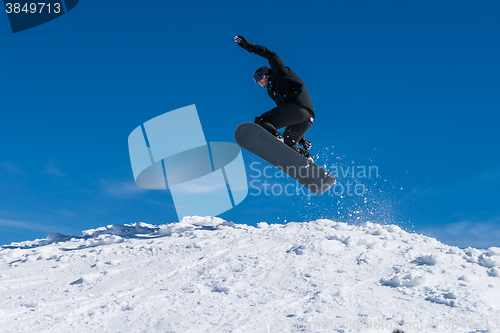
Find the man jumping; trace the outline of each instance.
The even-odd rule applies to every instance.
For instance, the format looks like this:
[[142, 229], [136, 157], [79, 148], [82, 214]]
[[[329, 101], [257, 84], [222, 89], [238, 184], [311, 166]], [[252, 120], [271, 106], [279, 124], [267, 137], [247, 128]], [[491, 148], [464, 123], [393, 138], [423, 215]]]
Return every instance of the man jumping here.
[[[304, 157], [313, 161], [311, 154], [307, 150], [311, 149], [311, 143], [303, 137], [304, 135], [311, 126], [315, 118], [314, 110], [311, 98], [305, 85], [296, 73], [285, 65], [276, 53], [262, 46], [254, 44], [250, 44], [246, 39], [241, 36], [235, 36], [235, 42], [250, 53], [254, 53], [268, 60], [270, 67], [264, 66], [256, 70], [254, 77], [254, 81], [263, 87], [267, 89], [268, 95], [276, 102], [276, 107], [255, 118], [255, 123], [261, 126]], [[286, 127], [282, 134], [277, 130]], [[298, 142], [303, 148], [296, 147]]]

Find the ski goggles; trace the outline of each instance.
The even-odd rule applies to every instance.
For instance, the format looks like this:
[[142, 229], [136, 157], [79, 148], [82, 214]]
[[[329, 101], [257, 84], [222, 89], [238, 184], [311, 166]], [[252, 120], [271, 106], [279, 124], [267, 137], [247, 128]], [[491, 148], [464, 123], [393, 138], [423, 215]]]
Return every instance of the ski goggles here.
[[261, 72], [258, 72], [254, 75], [253, 79], [255, 82], [256, 83], [257, 83], [263, 79], [264, 75], [263, 76]]

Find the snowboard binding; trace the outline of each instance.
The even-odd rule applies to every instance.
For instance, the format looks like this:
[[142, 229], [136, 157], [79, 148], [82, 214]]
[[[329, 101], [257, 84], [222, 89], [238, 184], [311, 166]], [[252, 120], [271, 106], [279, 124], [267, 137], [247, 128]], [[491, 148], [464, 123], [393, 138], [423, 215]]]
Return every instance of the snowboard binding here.
[[304, 137], [302, 137], [299, 141], [299, 143], [302, 147], [303, 149], [308, 150], [312, 147], [312, 143]]
[[308, 160], [314, 163], [314, 159], [310, 153], [306, 150], [302, 148], [298, 147], [296, 145], [290, 146], [288, 146], [297, 152], [299, 154], [304, 157]]

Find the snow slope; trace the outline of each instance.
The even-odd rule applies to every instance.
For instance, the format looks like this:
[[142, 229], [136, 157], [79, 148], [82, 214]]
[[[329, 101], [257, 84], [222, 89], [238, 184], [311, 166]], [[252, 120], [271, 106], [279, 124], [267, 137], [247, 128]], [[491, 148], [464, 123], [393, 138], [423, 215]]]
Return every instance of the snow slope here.
[[256, 227], [235, 224], [215, 218], [191, 217], [178, 223], [156, 226], [145, 224], [114, 226], [85, 231], [83, 237], [70, 237], [58, 234], [50, 235], [44, 240], [11, 244], [0, 249], [0, 332], [325, 332], [392, 332], [397, 328], [405, 332], [500, 332], [500, 248], [481, 250], [470, 248], [465, 250], [445, 245], [434, 239], [406, 232], [394, 225], [365, 224], [357, 226], [325, 220], [281, 225], [260, 224]]

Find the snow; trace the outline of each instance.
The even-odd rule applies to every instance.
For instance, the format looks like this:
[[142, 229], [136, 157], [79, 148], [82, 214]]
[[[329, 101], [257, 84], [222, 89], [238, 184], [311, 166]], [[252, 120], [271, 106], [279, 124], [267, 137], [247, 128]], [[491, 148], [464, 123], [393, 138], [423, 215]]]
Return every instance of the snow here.
[[143, 223], [106, 227], [84, 231], [81, 238], [52, 233], [46, 239], [12, 244], [0, 247], [0, 332], [392, 332], [397, 329], [406, 332], [500, 332], [500, 248], [480, 249], [462, 249], [443, 244], [432, 238], [406, 232], [397, 226], [368, 223], [359, 226], [325, 220], [279, 225], [262, 222], [253, 227], [210, 217], [189, 217], [178, 223], [155, 226]]

